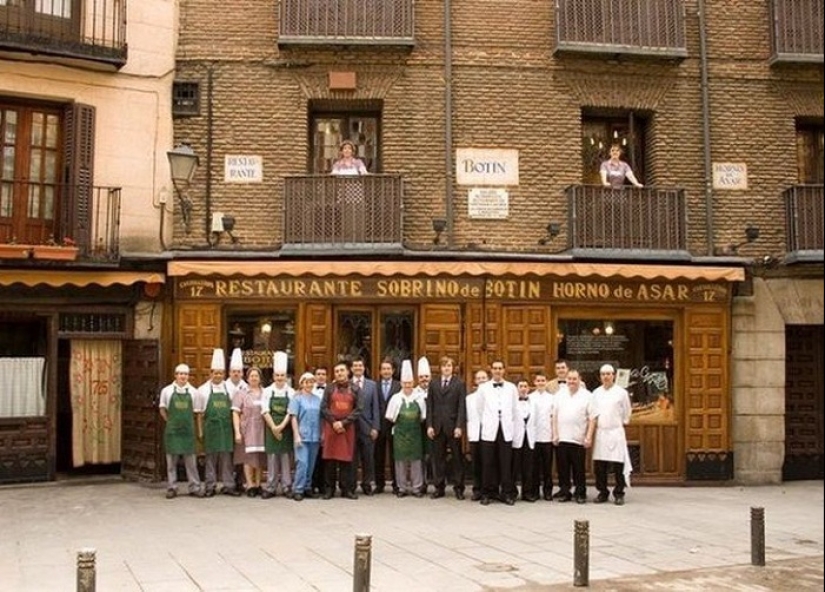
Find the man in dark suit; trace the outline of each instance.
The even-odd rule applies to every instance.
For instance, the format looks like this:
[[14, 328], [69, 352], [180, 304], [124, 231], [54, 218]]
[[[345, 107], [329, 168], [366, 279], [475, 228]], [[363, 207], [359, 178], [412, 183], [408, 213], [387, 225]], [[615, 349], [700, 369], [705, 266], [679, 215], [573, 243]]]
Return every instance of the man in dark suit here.
[[431, 496], [433, 499], [444, 497], [446, 485], [446, 468], [448, 452], [451, 460], [451, 474], [455, 496], [460, 500], [464, 499], [464, 466], [462, 448], [463, 429], [466, 424], [466, 385], [454, 372], [455, 364], [452, 358], [444, 356], [440, 362], [441, 376], [432, 380], [429, 385], [427, 399], [427, 436], [432, 442], [432, 472], [435, 489]]
[[385, 359], [381, 364], [379, 372], [380, 378], [377, 382], [381, 424], [379, 435], [375, 442], [375, 493], [383, 493], [386, 485], [386, 465], [389, 458], [389, 468], [393, 493], [397, 493], [397, 484], [394, 467], [393, 440], [391, 431], [393, 423], [385, 418], [389, 398], [401, 390], [401, 383], [393, 378], [394, 368], [392, 359]]
[[[356, 442], [356, 456], [352, 471], [356, 472], [359, 462], [361, 467], [361, 488], [364, 494], [368, 496], [374, 495], [373, 484], [375, 472], [374, 457], [374, 443], [378, 437], [381, 424], [379, 397], [376, 382], [365, 377], [365, 364], [363, 358], [357, 357], [352, 361], [352, 382], [360, 400], [361, 412], [359, 418]], [[356, 477], [355, 473], [351, 482], [355, 487]]]

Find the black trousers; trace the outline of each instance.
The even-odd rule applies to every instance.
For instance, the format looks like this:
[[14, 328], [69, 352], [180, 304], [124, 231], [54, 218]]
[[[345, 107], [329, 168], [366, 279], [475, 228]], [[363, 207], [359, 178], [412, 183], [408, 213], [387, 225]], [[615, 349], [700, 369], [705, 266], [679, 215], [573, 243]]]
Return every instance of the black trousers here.
[[515, 489], [515, 483], [520, 483], [522, 498], [534, 496], [537, 496], [537, 489], [534, 470], [535, 450], [530, 448], [525, 438], [524, 442], [520, 448], [513, 448], [512, 456], [513, 481]]
[[533, 488], [531, 492], [535, 497], [539, 495], [539, 488], [545, 497], [551, 496], [553, 488], [553, 471], [554, 457], [556, 457], [556, 448], [551, 442], [536, 442], [534, 453], [534, 467]]
[[512, 441], [505, 441], [501, 428], [499, 427], [495, 441], [481, 441], [482, 463], [482, 495], [490, 499], [516, 498], [516, 493], [512, 478]]
[[397, 483], [395, 474], [393, 444], [393, 437], [391, 433], [392, 425], [388, 422], [383, 425], [380, 433], [374, 444], [375, 470], [375, 483], [377, 488], [381, 489], [385, 488], [387, 481], [387, 473], [388, 469], [393, 492], [397, 490]]
[[556, 447], [556, 454], [558, 473], [558, 482], [561, 496], [569, 496], [571, 493], [571, 476], [572, 478], [572, 485], [575, 487], [574, 492], [575, 497], [586, 497], [586, 449], [580, 444], [569, 442], [560, 442]]
[[375, 476], [374, 446], [374, 442], [368, 434], [365, 435], [359, 432], [356, 438], [356, 453], [352, 464], [353, 476], [351, 483], [354, 491], [356, 484], [357, 474], [357, 470], [359, 463], [361, 468], [361, 486], [365, 491], [370, 488]]
[[325, 485], [324, 460], [322, 459], [323, 447], [322, 445], [319, 449], [314, 468], [312, 478], [312, 489], [319, 492], [323, 492]]
[[325, 489], [327, 493], [334, 494], [336, 486], [336, 480], [342, 494], [354, 491], [354, 484], [352, 479], [354, 472], [353, 467], [355, 463], [328, 459], [324, 461], [325, 479]]
[[482, 463], [480, 442], [469, 441], [469, 449], [471, 457], [472, 477], [472, 493], [480, 495], [482, 492]]
[[463, 491], [465, 486], [464, 481], [464, 469], [461, 439], [454, 438], [452, 434], [441, 431], [432, 441], [432, 450], [431, 454], [432, 464], [432, 478], [436, 492], [445, 492], [447, 476], [446, 472], [448, 457], [450, 466], [450, 476], [454, 489], [458, 491]]
[[594, 463], [594, 468], [596, 487], [600, 495], [605, 496], [609, 494], [608, 483], [608, 474], [613, 472], [615, 485], [613, 491], [614, 498], [620, 497], [624, 496], [626, 485], [624, 474], [624, 463], [611, 461], [596, 460]]

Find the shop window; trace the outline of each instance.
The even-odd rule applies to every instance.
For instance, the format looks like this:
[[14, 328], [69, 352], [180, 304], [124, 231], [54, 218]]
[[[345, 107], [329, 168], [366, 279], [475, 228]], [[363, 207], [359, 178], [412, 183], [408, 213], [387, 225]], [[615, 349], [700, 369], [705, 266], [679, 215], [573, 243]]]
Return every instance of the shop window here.
[[46, 323], [44, 319], [0, 318], [0, 390], [0, 418], [41, 416], [45, 414], [46, 392]]
[[641, 183], [645, 184], [645, 160], [644, 141], [646, 133], [646, 116], [637, 112], [615, 113], [605, 113], [585, 110], [582, 115], [582, 165], [583, 176], [582, 183], [586, 185], [601, 185], [599, 172], [602, 162], [608, 159], [611, 145], [618, 144], [622, 147], [622, 159], [628, 163]]
[[292, 382], [295, 372], [295, 320], [296, 314], [294, 310], [272, 311], [248, 313], [233, 313], [228, 316], [227, 357], [236, 348], [240, 348], [243, 352], [244, 368], [255, 366], [262, 370], [262, 384], [269, 385], [273, 379], [273, 355], [275, 351], [284, 351], [288, 357], [288, 380]]
[[381, 173], [379, 150], [381, 113], [379, 104], [371, 102], [336, 102], [313, 105], [310, 118], [311, 160], [309, 168], [311, 174], [326, 174], [330, 172], [333, 164], [339, 155], [339, 148], [342, 141], [349, 140], [355, 144], [358, 158], [362, 160], [370, 173]]
[[673, 363], [673, 322], [666, 320], [634, 320], [588, 319], [584, 320], [559, 320], [558, 327], [559, 356], [567, 360], [570, 367], [578, 370], [590, 391], [600, 386], [599, 369], [606, 362], [616, 367], [616, 382], [627, 389], [630, 394], [633, 409], [632, 422], [666, 422], [674, 420]]

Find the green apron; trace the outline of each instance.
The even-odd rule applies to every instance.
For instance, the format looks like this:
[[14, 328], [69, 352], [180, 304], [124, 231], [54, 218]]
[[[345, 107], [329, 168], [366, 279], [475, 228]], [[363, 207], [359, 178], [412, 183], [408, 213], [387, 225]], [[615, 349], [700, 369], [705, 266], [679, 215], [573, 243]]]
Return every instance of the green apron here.
[[179, 392], [176, 387], [170, 399], [167, 411], [167, 421], [165, 429], [165, 443], [166, 453], [172, 455], [186, 455], [195, 453], [195, 424], [192, 398], [187, 389]]
[[210, 395], [204, 413], [204, 452], [209, 453], [234, 452], [234, 430], [232, 422], [232, 414], [230, 398], [226, 392], [214, 391], [210, 384]]
[[[291, 425], [288, 424], [281, 433], [281, 439], [277, 440], [267, 425], [265, 432], [265, 452], [268, 454], [281, 454], [293, 451], [293, 437]], [[287, 415], [289, 401], [289, 397], [284, 392], [283, 396], [276, 396], [273, 392], [273, 396], [270, 399], [269, 410], [271, 418], [276, 426], [280, 424]]]
[[411, 402], [403, 401], [396, 420], [393, 432], [394, 457], [396, 461], [422, 460], [423, 455], [423, 444], [421, 430], [421, 410], [417, 402]]

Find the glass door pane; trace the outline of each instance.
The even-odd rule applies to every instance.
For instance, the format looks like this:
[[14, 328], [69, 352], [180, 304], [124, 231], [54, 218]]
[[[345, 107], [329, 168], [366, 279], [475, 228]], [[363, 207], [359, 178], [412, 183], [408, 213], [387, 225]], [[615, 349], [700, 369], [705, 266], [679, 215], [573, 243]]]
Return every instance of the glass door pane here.
[[366, 373], [369, 378], [374, 377], [373, 366], [373, 312], [369, 310], [337, 310], [336, 315], [336, 347], [335, 351], [336, 357], [335, 363], [342, 361], [349, 363], [357, 357], [363, 358], [366, 368]]
[[382, 309], [379, 313], [379, 341], [380, 359], [376, 361], [378, 365], [385, 359], [391, 359], [393, 362], [395, 378], [399, 380], [402, 361], [406, 359], [413, 360], [415, 339], [415, 311], [411, 309]]

